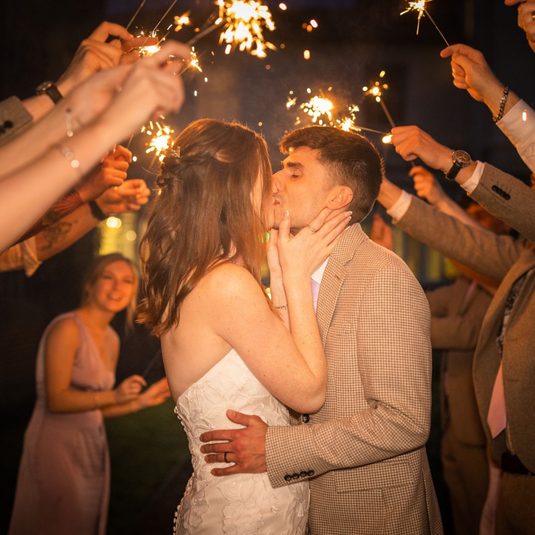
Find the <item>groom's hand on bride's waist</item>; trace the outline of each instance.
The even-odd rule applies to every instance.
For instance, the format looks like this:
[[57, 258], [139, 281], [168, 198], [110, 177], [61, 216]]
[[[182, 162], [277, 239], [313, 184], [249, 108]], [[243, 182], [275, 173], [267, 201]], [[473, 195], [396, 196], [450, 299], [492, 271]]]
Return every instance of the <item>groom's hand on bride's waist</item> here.
[[240, 413], [229, 409], [226, 416], [234, 423], [245, 426], [241, 429], [233, 429], [217, 430], [204, 433], [199, 437], [201, 441], [207, 443], [201, 447], [201, 452], [207, 454], [204, 459], [208, 463], [229, 463], [228, 468], [214, 468], [211, 473], [216, 476], [222, 476], [243, 473], [261, 473], [266, 472], [265, 447], [265, 440], [268, 427], [260, 417]]

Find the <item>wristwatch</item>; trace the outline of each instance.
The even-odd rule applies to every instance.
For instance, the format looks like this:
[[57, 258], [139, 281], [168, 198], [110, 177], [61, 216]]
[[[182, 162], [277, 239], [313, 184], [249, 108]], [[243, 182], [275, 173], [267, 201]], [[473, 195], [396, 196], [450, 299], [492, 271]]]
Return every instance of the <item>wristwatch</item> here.
[[50, 81], [46, 81], [39, 85], [36, 89], [36, 94], [41, 95], [45, 94], [49, 96], [55, 105], [64, 97], [60, 92], [57, 87], [54, 83]]
[[468, 166], [472, 162], [470, 155], [466, 152], [461, 150], [457, 150], [452, 153], [452, 160], [453, 164], [449, 171], [445, 175], [446, 178], [453, 181], [457, 176], [460, 170]]

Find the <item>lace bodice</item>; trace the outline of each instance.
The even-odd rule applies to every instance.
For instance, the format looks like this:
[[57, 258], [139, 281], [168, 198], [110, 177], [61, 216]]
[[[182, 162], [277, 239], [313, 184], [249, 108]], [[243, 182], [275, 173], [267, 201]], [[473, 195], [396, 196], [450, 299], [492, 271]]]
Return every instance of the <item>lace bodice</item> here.
[[288, 409], [268, 392], [253, 375], [236, 352], [232, 349], [228, 354], [178, 398], [175, 411], [183, 425], [188, 437], [194, 473], [188, 484], [184, 498], [175, 515], [175, 533], [222, 533], [235, 535], [263, 533], [291, 534], [304, 533], [308, 511], [308, 483], [298, 483], [279, 489], [273, 489], [266, 474], [244, 474], [219, 478], [212, 476], [211, 471], [214, 467], [229, 466], [225, 464], [206, 464], [200, 450], [202, 445], [198, 436], [209, 430], [239, 428], [225, 417], [227, 409], [258, 415], [270, 426], [280, 426], [289, 425]]

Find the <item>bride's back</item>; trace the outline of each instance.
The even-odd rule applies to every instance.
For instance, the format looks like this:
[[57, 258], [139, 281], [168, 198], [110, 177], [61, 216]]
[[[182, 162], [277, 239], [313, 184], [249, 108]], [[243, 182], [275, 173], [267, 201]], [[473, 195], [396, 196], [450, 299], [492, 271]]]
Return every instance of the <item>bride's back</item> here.
[[153, 333], [161, 337], [165, 366], [174, 399], [201, 377], [230, 351], [231, 347], [218, 330], [218, 321], [226, 305], [221, 298], [222, 290], [233, 284], [233, 279], [245, 276], [254, 281], [256, 292], [261, 291], [260, 270], [266, 251], [265, 235], [272, 217], [271, 170], [265, 141], [251, 130], [240, 125], [207, 119], [192, 123], [179, 136], [173, 148], [165, 157], [157, 183], [160, 189], [150, 205], [147, 231], [141, 243], [141, 256], [146, 297], [140, 307], [140, 320], [152, 329]]

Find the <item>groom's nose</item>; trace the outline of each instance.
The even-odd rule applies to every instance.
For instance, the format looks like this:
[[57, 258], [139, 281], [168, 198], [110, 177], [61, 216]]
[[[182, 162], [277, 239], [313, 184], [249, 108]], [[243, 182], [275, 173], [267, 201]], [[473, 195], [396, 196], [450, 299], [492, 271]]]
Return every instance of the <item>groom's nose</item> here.
[[278, 171], [280, 172], [275, 173], [272, 178], [273, 189], [273, 193], [276, 193], [282, 190], [284, 186], [283, 175], [282, 171]]

